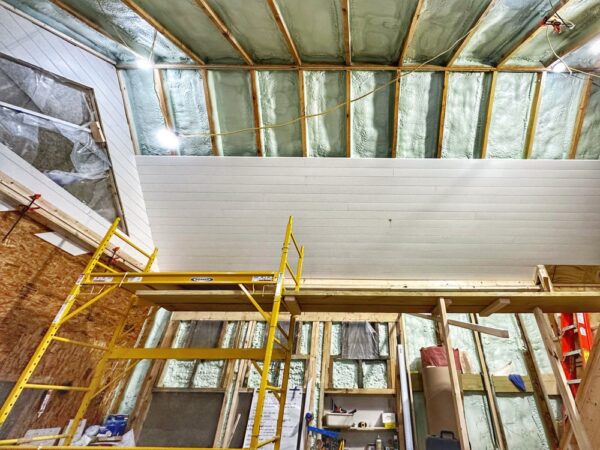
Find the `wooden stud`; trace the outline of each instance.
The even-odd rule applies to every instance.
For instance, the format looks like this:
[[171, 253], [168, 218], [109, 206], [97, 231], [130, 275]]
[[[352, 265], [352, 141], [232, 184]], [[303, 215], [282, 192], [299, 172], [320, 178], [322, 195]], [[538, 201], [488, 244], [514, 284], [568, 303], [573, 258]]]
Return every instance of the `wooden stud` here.
[[135, 0], [122, 0], [122, 2], [144, 20], [151, 26], [170, 41], [188, 57], [198, 64], [203, 65], [206, 64], [201, 57], [174, 35], [155, 18], [135, 2]]
[[276, 22], [279, 29], [294, 60], [295, 64], [300, 65], [302, 64], [300, 55], [294, 42], [292, 38], [288, 28], [282, 15], [276, 0], [267, 0], [267, 3]]
[[446, 353], [448, 364], [448, 368], [451, 382], [454, 411], [457, 421], [458, 440], [460, 440], [461, 448], [466, 449], [470, 446], [468, 437], [461, 389], [459, 381], [454, 352], [449, 334], [449, 326], [444, 297], [438, 300], [441, 319], [442, 343]]
[[536, 81], [534, 93], [532, 101], [526, 136], [524, 155], [524, 159], [530, 159], [532, 154], [534, 138], [537, 125], [538, 113], [541, 102], [541, 95], [544, 79], [544, 73], [538, 73], [536, 77]]
[[575, 159], [578, 146], [585, 116], [589, 102], [592, 84], [592, 77], [588, 75], [584, 83], [581, 93], [578, 110], [575, 123], [568, 159]]
[[133, 124], [133, 115], [125, 81], [123, 77], [122, 70], [116, 69], [117, 77], [125, 110], [125, 114], [132, 141], [133, 147], [135, 152], [139, 155], [139, 142], [136, 129]]
[[399, 111], [400, 89], [400, 79], [401, 73], [398, 69], [394, 75], [397, 79], [394, 84], [394, 95], [393, 118], [392, 128], [391, 151], [391, 157], [396, 159], [397, 155], [398, 127]]
[[470, 41], [475, 33], [481, 25], [484, 19], [490, 12], [496, 4], [498, 0], [490, 0], [487, 6], [480, 14], [476, 19], [474, 23], [471, 27], [467, 35], [453, 53], [447, 65], [450, 66], [454, 64], [464, 49]]
[[250, 71], [249, 73], [251, 85], [251, 92], [253, 112], [254, 123], [255, 133], [255, 141], [257, 149], [257, 156], [261, 157], [264, 156], [262, 130], [260, 129], [262, 120], [261, 121], [261, 116], [258, 98], [258, 83], [256, 71]]
[[534, 313], [546, 350], [548, 354], [553, 372], [557, 381], [557, 385], [572, 429], [578, 444], [580, 450], [593, 450], [586, 431], [583, 425], [572, 393], [568, 385], [561, 363], [560, 358], [554, 346], [554, 334], [550, 326], [548, 319], [540, 308], [535, 308]]
[[486, 159], [487, 155], [487, 151], [489, 139], [489, 135], [491, 123], [495, 93], [498, 72], [492, 72], [491, 76], [491, 80], [488, 98], [486, 115], [483, 132], [482, 141], [482, 145], [480, 157], [482, 159]]
[[552, 280], [545, 266], [543, 265], [538, 265], [536, 268], [536, 282], [538, 282], [544, 292], [553, 292], [554, 288]]
[[[520, 39], [506, 52], [500, 57], [497, 67], [501, 67], [505, 66], [508, 61], [524, 47], [541, 32], [545, 32], [545, 25], [540, 26], [538, 22], [535, 27], [524, 36]], [[549, 9], [546, 16], [551, 17], [554, 13], [554, 8], [559, 14], [564, 6], [569, 3], [569, 0], [560, 0], [554, 7]]]
[[308, 146], [307, 123], [306, 114], [305, 93], [305, 89], [304, 82], [305, 84], [304, 70], [298, 70], [298, 81], [299, 95], [300, 115], [301, 119], [300, 123], [301, 127], [301, 134], [302, 156], [305, 157], [309, 157]]
[[437, 158], [442, 158], [442, 153], [444, 130], [447, 98], [449, 81], [449, 72], [445, 72], [444, 75], [442, 95], [440, 110], [438, 134], [437, 153]]
[[346, 65], [351, 65], [352, 63], [351, 37], [349, 12], [350, 8], [350, 0], [340, 0], [341, 5], [342, 17], [343, 32], [344, 46], [344, 56]]
[[329, 387], [330, 380], [329, 375], [329, 369], [331, 361], [331, 336], [332, 322], [325, 322], [324, 325], [321, 368], [320, 383], [321, 394], [319, 397], [318, 422], [318, 427], [323, 427], [324, 402], [325, 392]]
[[[494, 389], [484, 353], [480, 335], [477, 333], [473, 333], [473, 336], [477, 353], [481, 368], [483, 384], [491, 419], [494, 438], [499, 450], [504, 450], [507, 448], [506, 439], [500, 417], [498, 411], [497, 399], [494, 393]], [[477, 324], [477, 320], [475, 314], [470, 314], [470, 319], [473, 324]]]
[[351, 76], [352, 74], [350, 70], [346, 70], [345, 73], [346, 97], [346, 155], [347, 159], [351, 157], [352, 149], [352, 116], [351, 111], [352, 107], [352, 103], [350, 102], [352, 93], [351, 92]]
[[201, 73], [203, 82], [203, 86], [206, 109], [207, 109], [207, 116], [208, 120], [212, 151], [213, 156], [218, 156], [222, 155], [222, 151], [219, 150], [217, 142], [216, 131], [214, 120], [214, 115], [212, 107], [212, 101], [208, 79], [208, 70], [202, 70]]
[[[490, 335], [501, 338], [508, 338], [509, 334], [507, 330], [495, 328], [467, 322], [452, 319], [448, 319], [448, 323], [453, 326], [471, 330], [477, 333], [481, 333]], [[441, 321], [440, 315], [429, 315], [417, 313], [406, 313], [409, 315], [420, 318], [440, 323]]]
[[398, 66], [401, 67], [406, 57], [407, 52], [415, 32], [417, 23], [419, 18], [425, 1], [423, 0], [418, 0], [415, 10], [412, 16], [411, 21], [402, 45], [398, 62]]
[[242, 46], [232, 34], [222, 20], [207, 2], [206, 0], [195, 0], [196, 4], [200, 7], [224, 37], [240, 55], [246, 64], [253, 65], [253, 61], [250, 55]]
[[533, 387], [534, 395], [542, 418], [549, 443], [551, 448], [557, 448], [559, 444], [558, 437], [559, 430], [557, 425], [552, 416], [552, 411], [548, 393], [545, 385], [543, 382], [543, 375], [533, 355], [534, 348], [523, 321], [519, 314], [515, 314], [516, 319], [525, 345], [525, 349], [523, 353], [529, 375], [530, 381]]
[[154, 90], [158, 100], [159, 106], [163, 116], [165, 127], [170, 130], [174, 130], [174, 123], [169, 110], [168, 103], [163, 81], [161, 69], [154, 69], [153, 72]]
[[501, 310], [510, 304], [510, 299], [500, 298], [495, 301], [486, 307], [480, 312], [479, 311], [479, 316], [484, 317], [486, 317]]

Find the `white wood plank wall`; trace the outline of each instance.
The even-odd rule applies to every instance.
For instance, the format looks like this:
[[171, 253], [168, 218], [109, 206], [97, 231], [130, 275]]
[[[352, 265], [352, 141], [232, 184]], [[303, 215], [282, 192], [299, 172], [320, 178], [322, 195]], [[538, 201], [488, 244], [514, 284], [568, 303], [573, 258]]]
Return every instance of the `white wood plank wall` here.
[[276, 269], [287, 215], [294, 214], [297, 237], [306, 245], [305, 273], [306, 277], [369, 279], [531, 280], [536, 264], [600, 264], [600, 161], [497, 160], [303, 159], [299, 158], [165, 157], [136, 156], [153, 235], [158, 247], [162, 270], [233, 270]]
[[[135, 161], [134, 151], [115, 68], [110, 64], [4, 8], [0, 4], [0, 52], [4, 53], [94, 89], [101, 119], [107, 140], [114, 172], [130, 235], [148, 248], [152, 246], [152, 240]], [[0, 169], [32, 190], [41, 193], [48, 201], [53, 203], [82, 223], [101, 234], [107, 230], [108, 222], [13, 153], [5, 149], [0, 149]]]

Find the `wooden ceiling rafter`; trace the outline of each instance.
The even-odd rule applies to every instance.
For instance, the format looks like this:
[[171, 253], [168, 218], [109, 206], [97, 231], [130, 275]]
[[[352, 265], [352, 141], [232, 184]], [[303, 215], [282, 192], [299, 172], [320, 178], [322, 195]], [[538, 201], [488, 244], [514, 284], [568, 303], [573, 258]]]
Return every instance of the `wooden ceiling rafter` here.
[[397, 66], [400, 68], [403, 64], [411, 41], [413, 37], [416, 30], [416, 26], [422, 10], [425, 0], [418, 0], [415, 10], [412, 16], [411, 21], [402, 45], [399, 57]]
[[542, 72], [537, 74], [535, 82], [534, 92], [532, 100], [528, 123], [526, 135], [524, 155], [524, 159], [530, 159], [532, 154], [535, 135], [538, 119], [538, 114], [542, 95], [541, 95], [545, 78], [545, 73]]
[[345, 64], [349, 67], [352, 63], [351, 37], [350, 24], [350, 0], [340, 0], [341, 5], [342, 19], [343, 38], [344, 44], [344, 56]]
[[207, 2], [206, 0], [195, 0], [195, 2], [203, 11], [219, 31], [231, 45], [240, 55], [247, 65], [254, 65], [253, 59], [250, 55], [239, 42], [216, 12], [212, 8]]
[[351, 157], [352, 149], [352, 104], [350, 100], [352, 95], [351, 89], [352, 81], [351, 83], [352, 73], [349, 69], [345, 73], [345, 81], [346, 103], [345, 107], [346, 119], [346, 157], [349, 158]]
[[307, 125], [305, 95], [305, 83], [304, 70], [298, 70], [299, 110], [301, 119], [300, 123], [301, 127], [301, 133], [302, 157], [308, 157], [308, 144]]
[[498, 72], [492, 72], [491, 76], [492, 76], [489, 89], [487, 107], [486, 114], [483, 131], [480, 156], [481, 159], [485, 159], [487, 157], [487, 153], [491, 123], [495, 93]]
[[400, 70], [397, 70], [394, 76], [397, 78], [394, 84], [394, 92], [393, 115], [391, 147], [391, 157], [396, 159], [397, 155], [398, 128], [399, 112], [400, 90], [400, 85], [401, 81], [400, 77], [401, 73]]
[[294, 60], [295, 64], [300, 65], [302, 64], [301, 56], [297, 48], [281, 12], [276, 0], [267, 0], [267, 3], [274, 19]]
[[449, 83], [449, 72], [445, 72], [443, 82], [441, 104], [440, 108], [439, 125], [438, 130], [437, 153], [437, 158], [442, 158], [443, 142], [446, 111], [447, 98]]
[[590, 97], [592, 85], [592, 77], [588, 75], [582, 88], [574, 129], [569, 152], [568, 159], [575, 159], [583, 125]]
[[205, 102], [207, 113], [208, 122], [213, 156], [219, 156], [220, 152], [217, 144], [216, 129], [214, 121], [214, 115], [212, 107], [212, 98], [209, 87], [208, 74], [208, 70], [202, 68], [202, 75], [203, 87], [205, 98]]
[[255, 132], [255, 141], [257, 149], [257, 156], [261, 157], [264, 156], [263, 141], [262, 137], [261, 122], [261, 116], [258, 97], [258, 83], [257, 74], [254, 70], [249, 72], [251, 89], [251, 93], [253, 110], [253, 116]]

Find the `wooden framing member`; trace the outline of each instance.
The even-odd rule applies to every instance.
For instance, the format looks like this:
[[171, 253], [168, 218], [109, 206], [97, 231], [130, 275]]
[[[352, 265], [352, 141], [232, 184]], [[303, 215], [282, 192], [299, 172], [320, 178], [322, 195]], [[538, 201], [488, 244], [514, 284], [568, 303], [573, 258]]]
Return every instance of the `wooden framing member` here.
[[[480, 335], [477, 333], [473, 333], [475, 345], [482, 372], [481, 374], [491, 419], [492, 429], [498, 450], [506, 450], [507, 446], [504, 431], [498, 411], [498, 405], [494, 390], [492, 378], [491, 378], [485, 357]], [[470, 319], [473, 324], [477, 324], [476, 314], [470, 314]]]
[[397, 70], [394, 75], [397, 79], [394, 85], [394, 95], [393, 118], [392, 128], [391, 151], [391, 158], [396, 158], [397, 156], [398, 125], [399, 113], [400, 87], [401, 77], [400, 79], [401, 71]]
[[461, 389], [459, 381], [454, 352], [449, 334], [449, 326], [444, 297], [438, 300], [441, 319], [441, 333], [442, 343], [446, 353], [452, 389], [453, 404], [457, 423], [458, 439], [463, 449], [469, 448], [469, 443]]
[[212, 151], [213, 156], [219, 156], [222, 152], [219, 150], [217, 142], [216, 130], [214, 120], [214, 116], [212, 106], [212, 101], [208, 79], [208, 70], [202, 70], [201, 73], [203, 83], [203, 87], [208, 120]]
[[324, 325], [322, 349], [322, 356], [320, 380], [320, 390], [318, 414], [318, 428], [323, 426], [322, 420], [324, 409], [324, 402], [325, 392], [329, 387], [330, 379], [329, 375], [331, 359], [331, 334], [332, 322], [325, 322]]
[[510, 299], [500, 298], [488, 306], [483, 309], [479, 314], [480, 316], [485, 317], [497, 312], [504, 308], [510, 304]]
[[122, 2], [156, 30], [170, 41], [187, 56], [197, 63], [197, 64], [204, 65], [205, 63], [201, 57], [174, 35], [156, 19], [133, 0], [122, 0]]
[[170, 130], [174, 132], [174, 123], [171, 116], [169, 109], [166, 95], [163, 82], [162, 73], [160, 69], [153, 69], [154, 90], [158, 100], [159, 106], [161, 110], [163, 116], [165, 127]]
[[570, 425], [577, 441], [578, 446], [580, 450], [593, 450], [586, 431], [582, 423], [581, 418], [571, 391], [568, 385], [561, 363], [560, 358], [555, 348], [554, 339], [554, 335], [547, 317], [540, 308], [535, 308], [534, 314], [547, 352], [554, 375], [557, 381], [558, 388], [563, 402], [563, 406], [566, 410]]
[[255, 139], [257, 150], [257, 156], [261, 157], [264, 156], [263, 143], [261, 125], [261, 116], [258, 97], [258, 83], [256, 71], [250, 71], [249, 73], [250, 79], [253, 114], [255, 133]]
[[340, 0], [342, 16], [343, 33], [344, 45], [344, 57], [346, 65], [350, 66], [352, 63], [351, 36], [350, 25], [350, 0]]
[[268, 5], [279, 29], [294, 60], [297, 65], [301, 65], [302, 63], [300, 55], [294, 42], [292, 38], [288, 28], [282, 15], [276, 0], [267, 0]]
[[491, 122], [493, 109], [498, 72], [492, 72], [491, 77], [490, 87], [488, 97], [487, 107], [485, 120], [482, 139], [482, 144], [480, 156], [481, 159], [487, 159], [487, 152]]
[[544, 64], [548, 67], [552, 66], [558, 62], [570, 53], [575, 51], [579, 49], [584, 46], [592, 40], [599, 36], [600, 36], [600, 32], [596, 26], [592, 31], [585, 34], [585, 35], [573, 42], [568, 43], [565, 47], [561, 49], [556, 51], [558, 58], [553, 54], [553, 58], [548, 64]]
[[575, 159], [583, 125], [589, 101], [592, 84], [592, 78], [589, 74], [585, 81], [582, 89], [573, 133], [568, 159]]
[[352, 103], [350, 102], [352, 93], [351, 90], [351, 81], [352, 73], [349, 69], [345, 71], [346, 103], [346, 109], [345, 107], [346, 115], [346, 157], [349, 158], [351, 157], [352, 149]]
[[445, 72], [444, 74], [442, 94], [440, 110], [439, 123], [438, 133], [437, 152], [437, 159], [442, 158], [442, 154], [444, 131], [447, 98], [449, 81], [449, 72]]
[[558, 448], [559, 443], [558, 438], [558, 427], [552, 416], [549, 394], [543, 381], [543, 375], [533, 355], [533, 346], [530, 338], [528, 334], [524, 323], [520, 315], [516, 313], [515, 317], [525, 344], [525, 349], [523, 354], [533, 389], [535, 398], [540, 412], [550, 446], [550, 448]]
[[454, 64], [475, 33], [481, 25], [482, 21], [486, 17], [496, 4], [498, 0], [490, 0], [488, 4], [482, 11], [476, 19], [474, 23], [471, 27], [469, 32], [456, 49], [452, 54], [450, 59], [447, 65], [450, 66]]
[[[537, 22], [534, 28], [519, 40], [505, 53], [501, 56], [496, 66], [499, 68], [505, 66], [507, 62], [541, 32], [545, 32], [546, 25], [541, 25]], [[568, 4], [569, 0], [559, 0], [554, 7], [549, 9], [546, 16], [550, 17], [554, 15], [554, 8], [560, 14], [563, 7]]]
[[297, 71], [298, 75], [298, 82], [299, 104], [299, 110], [301, 119], [300, 122], [301, 129], [301, 133], [302, 157], [308, 157], [308, 146], [307, 123], [306, 113], [305, 94], [305, 82], [304, 71], [300, 69]]
[[117, 69], [117, 78], [123, 101], [126, 119], [130, 132], [135, 153], [138, 154], [140, 148], [136, 129], [135, 128], [133, 120], [133, 114], [125, 80], [124, 81], [122, 70]]
[[[473, 323], [466, 322], [450, 319], [448, 319], [448, 323], [453, 326], [471, 330], [473, 332], [486, 334], [501, 338], [508, 338], [509, 334], [507, 330], [499, 329], [485, 326]], [[440, 316], [441, 315], [430, 315], [415, 313], [406, 313], [409, 315], [420, 318], [436, 322], [438, 324], [442, 322]]]
[[222, 20], [207, 2], [206, 0], [195, 0], [195, 3], [200, 7], [215, 26], [224, 37], [240, 55], [246, 64], [252, 65], [254, 64], [251, 56], [242, 46], [232, 34]]
[[529, 118], [526, 135], [524, 154], [524, 159], [530, 159], [531, 157], [537, 124], [538, 114], [541, 101], [541, 94], [543, 87], [545, 77], [545, 73], [537, 73], [536, 76], [535, 87], [531, 105]]
[[411, 21], [404, 39], [401, 49], [398, 61], [398, 66], [401, 67], [406, 57], [407, 52], [415, 32], [418, 20], [420, 16], [425, 0], [418, 0], [414, 11], [412, 16]]

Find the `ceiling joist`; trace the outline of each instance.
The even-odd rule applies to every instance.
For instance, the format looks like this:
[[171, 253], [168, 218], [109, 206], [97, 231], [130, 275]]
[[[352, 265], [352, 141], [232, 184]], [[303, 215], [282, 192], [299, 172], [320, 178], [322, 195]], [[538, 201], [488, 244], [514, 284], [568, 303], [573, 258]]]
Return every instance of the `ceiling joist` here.
[[592, 84], [592, 77], [588, 76], [582, 89], [573, 133], [568, 159], [575, 159], [583, 125], [584, 120], [590, 97]]
[[536, 77], [534, 92], [532, 100], [526, 135], [524, 158], [526, 159], [530, 159], [532, 153], [535, 133], [537, 126], [539, 109], [541, 102], [541, 94], [543, 87], [545, 77], [545, 73], [538, 73]]
[[437, 158], [442, 158], [443, 141], [444, 133], [445, 120], [447, 99], [449, 83], [449, 72], [445, 72], [444, 75], [441, 101], [439, 123], [438, 133], [437, 152]]
[[404, 39], [399, 58], [398, 62], [398, 66], [401, 67], [405, 59], [408, 49], [413, 37], [416, 30], [416, 26], [424, 4], [424, 0], [418, 0], [415, 10], [412, 16], [411, 21]]
[[267, 0], [268, 5], [279, 29], [294, 60], [295, 64], [300, 65], [302, 64], [301, 58], [297, 48], [286, 24], [284, 20], [276, 0]]
[[340, 0], [341, 4], [342, 18], [343, 31], [344, 51], [344, 58], [346, 65], [350, 66], [352, 63], [351, 39], [349, 11], [350, 7], [350, 0]]
[[202, 9], [207, 16], [213, 23], [219, 31], [240, 55], [246, 64], [252, 65], [254, 64], [251, 56], [243, 47], [233, 35], [223, 21], [210, 6], [205, 0], [195, 0], [196, 4]]

